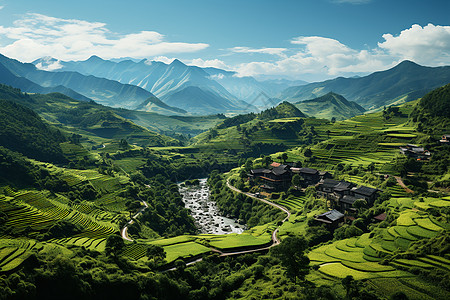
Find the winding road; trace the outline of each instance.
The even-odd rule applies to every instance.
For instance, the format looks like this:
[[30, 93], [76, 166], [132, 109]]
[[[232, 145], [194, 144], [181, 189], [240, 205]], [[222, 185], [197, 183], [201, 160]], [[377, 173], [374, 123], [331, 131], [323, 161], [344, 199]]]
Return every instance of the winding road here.
[[[272, 244], [268, 246], [264, 245], [247, 250], [243, 250], [228, 252], [223, 252], [215, 248], [211, 248], [212, 252], [218, 253], [220, 257], [238, 255], [257, 252], [267, 250], [271, 248], [280, 244], [280, 240], [277, 235], [279, 230], [280, 225], [273, 231], [272, 236]], [[281, 210], [288, 215], [282, 220], [282, 224], [290, 218], [291, 214], [288, 209], [283, 206], [274, 203], [267, 200], [263, 199], [257, 197], [253, 194], [241, 191], [230, 184], [229, 179], [227, 179], [227, 187], [235, 192], [243, 194], [249, 197], [257, 200]], [[133, 241], [128, 234], [128, 227], [135, 222], [134, 221], [144, 210], [148, 208], [148, 204], [143, 200], [144, 205], [132, 218], [121, 230], [121, 235], [123, 239], [129, 241]], [[186, 263], [187, 266], [202, 261], [201, 257]], [[172, 271], [176, 269], [175, 267], [164, 270], [163, 272]]]
[[134, 241], [128, 235], [128, 227], [132, 224], [134, 223], [134, 219], [136, 219], [144, 210], [148, 208], [148, 204], [144, 201], [142, 201], [144, 205], [132, 218], [121, 230], [121, 234], [122, 238], [128, 241]]

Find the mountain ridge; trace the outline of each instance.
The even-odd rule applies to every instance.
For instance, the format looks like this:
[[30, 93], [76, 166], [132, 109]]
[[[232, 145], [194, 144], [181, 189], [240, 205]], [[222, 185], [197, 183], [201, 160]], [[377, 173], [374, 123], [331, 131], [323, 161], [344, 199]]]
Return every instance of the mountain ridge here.
[[371, 109], [391, 105], [398, 97], [405, 97], [404, 103], [413, 99], [413, 97], [418, 97], [422, 96], [431, 90], [450, 82], [450, 66], [436, 67], [428, 67], [422, 66], [410, 61], [404, 61], [396, 66], [387, 70], [375, 72], [367, 76], [356, 78], [348, 78], [340, 77], [326, 81], [313, 83], [298, 87], [289, 87], [280, 94], [280, 99], [292, 102], [297, 102], [302, 100], [306, 100], [322, 96], [327, 93], [332, 91], [344, 96], [347, 100], [355, 102], [367, 109]]

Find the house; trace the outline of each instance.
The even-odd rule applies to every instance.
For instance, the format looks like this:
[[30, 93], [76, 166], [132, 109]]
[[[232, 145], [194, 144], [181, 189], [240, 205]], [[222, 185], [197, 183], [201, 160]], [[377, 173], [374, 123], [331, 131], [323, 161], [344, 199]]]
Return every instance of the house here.
[[351, 195], [358, 199], [362, 199], [366, 200], [366, 201], [369, 206], [373, 205], [374, 202], [378, 195], [379, 190], [377, 189], [364, 186], [361, 186], [357, 188], [353, 188], [351, 191]]
[[333, 178], [333, 175], [327, 171], [319, 171], [319, 176], [320, 180], [331, 179]]
[[324, 197], [322, 198], [328, 199], [330, 198], [332, 193], [333, 193], [333, 188], [339, 184], [339, 181], [337, 180], [330, 179], [326, 179], [321, 181], [316, 185], [317, 195], [320, 197]]
[[279, 191], [287, 189], [290, 185], [291, 181], [291, 176], [290, 167], [286, 165], [279, 164], [278, 166], [271, 169], [254, 169], [250, 171], [249, 177], [252, 181], [256, 178], [260, 178], [263, 182], [262, 188], [269, 191]]
[[355, 185], [352, 183], [345, 181], [339, 181], [331, 179], [325, 179], [317, 183], [316, 188], [318, 195], [328, 200], [333, 200], [337, 201], [345, 195], [349, 195], [351, 190]]
[[291, 168], [292, 173], [296, 173], [300, 175], [302, 177], [305, 184], [306, 185], [314, 185], [318, 183], [320, 179], [319, 175], [319, 171], [315, 169], [309, 168]]
[[431, 157], [431, 153], [423, 148], [413, 144], [407, 144], [406, 146], [400, 147], [399, 148], [401, 153], [409, 157], [415, 158], [419, 160], [429, 159]]
[[441, 138], [440, 143], [441, 141], [441, 145], [442, 144], [450, 145], [450, 134], [444, 134]]
[[341, 225], [344, 221], [344, 214], [334, 209], [315, 216], [314, 219], [318, 222], [324, 224], [331, 229], [335, 229]]
[[353, 208], [353, 203], [357, 200], [359, 199], [354, 196], [350, 195], [344, 195], [339, 201], [340, 209], [343, 211], [350, 211], [355, 212], [356, 210], [357, 209]]

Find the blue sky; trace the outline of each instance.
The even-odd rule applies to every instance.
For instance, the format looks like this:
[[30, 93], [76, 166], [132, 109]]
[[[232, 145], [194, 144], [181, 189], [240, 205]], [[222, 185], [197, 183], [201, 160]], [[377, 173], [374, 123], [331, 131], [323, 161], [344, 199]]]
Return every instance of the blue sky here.
[[122, 57], [132, 57], [169, 62], [176, 57], [188, 64], [203, 66], [213, 66], [237, 71], [240, 76], [252, 75], [258, 78], [279, 77], [312, 81], [341, 76], [361, 75], [390, 67], [407, 58], [421, 64], [433, 66], [450, 64], [450, 0], [409, 1], [367, 0], [280, 0], [276, 1], [256, 0], [220, 0], [112, 1], [0, 0], [0, 53], [27, 62], [43, 56], [49, 56], [64, 60], [78, 60], [85, 59], [94, 54], [106, 59]]

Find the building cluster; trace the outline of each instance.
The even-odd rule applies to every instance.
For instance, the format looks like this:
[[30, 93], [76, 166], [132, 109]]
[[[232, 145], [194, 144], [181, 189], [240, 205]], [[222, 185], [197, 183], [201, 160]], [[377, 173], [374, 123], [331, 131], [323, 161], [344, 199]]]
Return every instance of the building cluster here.
[[444, 134], [441, 138], [440, 143], [444, 145], [450, 145], [450, 134]]
[[334, 209], [323, 214], [316, 216], [315, 219], [332, 227], [336, 227], [345, 220], [343, 212], [355, 213], [356, 209], [353, 205], [358, 199], [366, 200], [367, 206], [372, 206], [378, 195], [381, 190], [364, 186], [357, 186], [353, 183], [342, 180], [334, 180], [332, 174], [314, 169], [310, 168], [298, 168], [292, 163], [281, 164], [274, 162], [270, 168], [252, 169], [248, 175], [250, 181], [261, 180], [260, 187], [266, 191], [271, 192], [282, 191], [288, 189], [291, 185], [292, 178], [295, 174], [299, 174], [301, 179], [301, 184], [303, 187], [310, 186], [315, 186], [317, 191], [317, 195], [327, 200]]
[[418, 160], [428, 160], [431, 156], [431, 155], [430, 151], [426, 150], [422, 147], [412, 144], [408, 144], [405, 146], [399, 147], [400, 149], [400, 153], [401, 153], [409, 157], [414, 158]]

